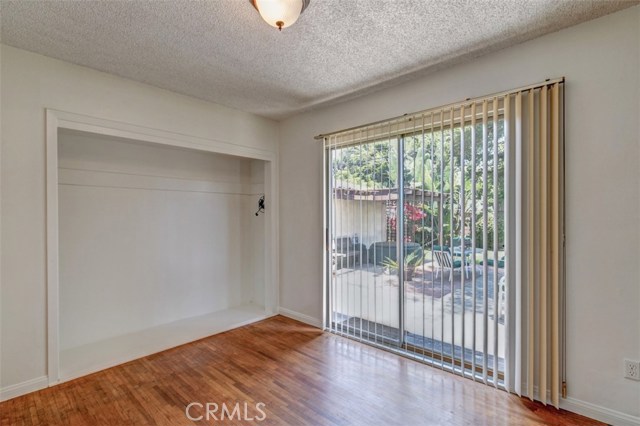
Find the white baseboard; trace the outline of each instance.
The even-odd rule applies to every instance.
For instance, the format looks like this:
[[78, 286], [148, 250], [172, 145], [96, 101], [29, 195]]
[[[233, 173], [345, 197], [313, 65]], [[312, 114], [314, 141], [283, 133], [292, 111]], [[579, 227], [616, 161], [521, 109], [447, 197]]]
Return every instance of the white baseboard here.
[[278, 311], [281, 315], [304, 323], [318, 328], [322, 328], [322, 320], [314, 317], [310, 316], [294, 311], [281, 307], [279, 307]]
[[20, 396], [48, 387], [48, 376], [42, 376], [32, 379], [0, 389], [0, 401], [4, 401]]
[[[560, 408], [587, 417], [615, 426], [640, 426], [640, 417], [635, 416], [577, 399], [570, 397], [565, 398], [560, 398]], [[541, 401], [538, 387], [534, 385], [534, 400]], [[547, 391], [547, 403], [552, 405], [550, 391]], [[526, 391], [522, 396], [526, 398]], [[523, 389], [527, 388], [525, 382]]]
[[560, 407], [563, 409], [609, 424], [617, 426], [636, 426], [640, 425], [640, 417], [634, 416], [576, 399], [569, 397], [561, 400]]

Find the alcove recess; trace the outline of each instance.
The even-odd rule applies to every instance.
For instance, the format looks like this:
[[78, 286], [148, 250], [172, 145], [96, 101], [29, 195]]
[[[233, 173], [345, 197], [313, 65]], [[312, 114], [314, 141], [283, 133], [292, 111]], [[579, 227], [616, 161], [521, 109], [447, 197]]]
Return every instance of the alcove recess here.
[[260, 196], [265, 193], [265, 161], [162, 145], [64, 129], [59, 129], [58, 134], [59, 314], [60, 380], [66, 380], [268, 317], [265, 307], [266, 245], [266, 213], [255, 217]]

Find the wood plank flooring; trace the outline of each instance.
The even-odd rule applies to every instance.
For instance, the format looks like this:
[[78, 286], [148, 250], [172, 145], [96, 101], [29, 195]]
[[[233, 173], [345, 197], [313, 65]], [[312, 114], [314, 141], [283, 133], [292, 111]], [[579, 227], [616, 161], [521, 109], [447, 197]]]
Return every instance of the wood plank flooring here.
[[[449, 425], [597, 425], [601, 423], [564, 411], [558, 411], [390, 353], [330, 334], [283, 317], [279, 316], [172, 349], [0, 404], [0, 425], [7, 425], [220, 425]], [[195, 418], [205, 414], [206, 403], [218, 404], [209, 406], [213, 413], [209, 420], [191, 421], [185, 414], [185, 409], [192, 401], [203, 405], [191, 406], [190, 415]], [[223, 403], [233, 417], [219, 418]], [[257, 402], [267, 417], [263, 420], [256, 406]], [[232, 412], [237, 402], [240, 411]]]

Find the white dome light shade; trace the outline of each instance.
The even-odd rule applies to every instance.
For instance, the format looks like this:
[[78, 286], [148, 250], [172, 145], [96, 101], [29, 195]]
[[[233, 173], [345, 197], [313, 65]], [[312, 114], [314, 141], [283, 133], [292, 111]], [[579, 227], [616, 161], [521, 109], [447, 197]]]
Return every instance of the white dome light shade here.
[[254, 4], [256, 8], [265, 22], [272, 26], [280, 29], [288, 27], [295, 23], [302, 12], [306, 2], [303, 0], [254, 0]]

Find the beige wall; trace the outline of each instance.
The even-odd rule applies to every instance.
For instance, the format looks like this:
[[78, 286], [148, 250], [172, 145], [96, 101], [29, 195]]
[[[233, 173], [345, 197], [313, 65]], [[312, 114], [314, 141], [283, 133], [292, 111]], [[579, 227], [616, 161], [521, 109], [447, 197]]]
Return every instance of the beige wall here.
[[276, 153], [279, 132], [277, 123], [257, 116], [209, 103], [10, 47], [2, 45], [1, 77], [2, 90], [1, 203], [2, 207], [1, 222], [1, 346], [0, 385], [3, 389], [37, 380], [46, 375], [46, 338], [45, 165], [45, 107], [194, 136], [218, 142], [246, 146]]
[[[640, 187], [639, 98], [640, 6], [614, 14], [482, 57], [426, 77], [335, 106], [306, 113], [284, 120], [281, 130], [280, 165], [281, 213], [280, 217], [281, 271], [280, 303], [283, 308], [321, 319], [322, 305], [322, 220], [322, 148], [315, 135], [512, 88], [554, 77], [566, 76], [567, 269], [568, 389], [573, 409], [602, 416], [609, 409], [631, 421], [640, 421], [640, 383], [623, 378], [623, 358], [640, 359]], [[288, 261], [295, 252], [296, 262]], [[305, 217], [304, 223], [295, 217]]]

